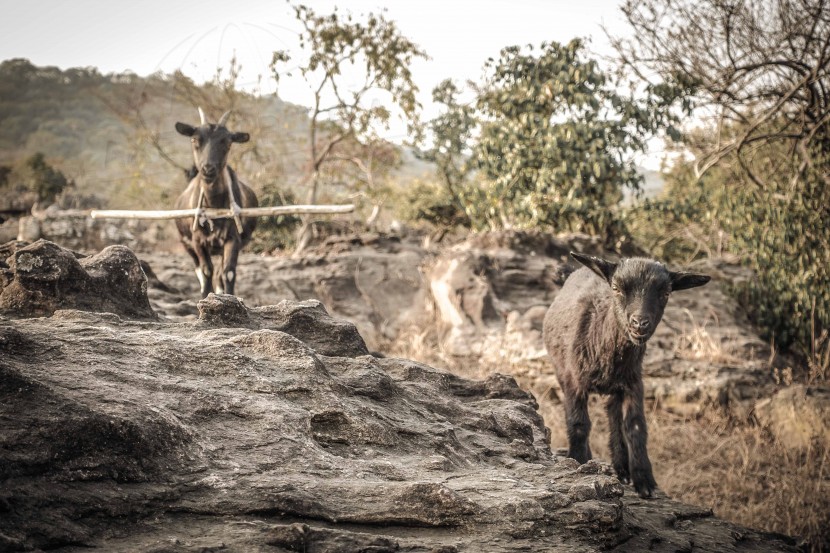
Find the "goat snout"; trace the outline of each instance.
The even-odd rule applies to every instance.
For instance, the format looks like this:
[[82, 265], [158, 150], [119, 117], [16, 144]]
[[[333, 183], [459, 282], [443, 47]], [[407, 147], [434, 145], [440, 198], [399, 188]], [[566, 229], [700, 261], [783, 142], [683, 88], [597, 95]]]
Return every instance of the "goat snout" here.
[[632, 331], [640, 333], [644, 333], [648, 332], [651, 327], [651, 321], [649, 316], [643, 315], [632, 315], [629, 319], [629, 325]]
[[215, 179], [218, 173], [217, 167], [212, 164], [206, 164], [202, 166], [201, 171], [203, 177], [210, 180]]

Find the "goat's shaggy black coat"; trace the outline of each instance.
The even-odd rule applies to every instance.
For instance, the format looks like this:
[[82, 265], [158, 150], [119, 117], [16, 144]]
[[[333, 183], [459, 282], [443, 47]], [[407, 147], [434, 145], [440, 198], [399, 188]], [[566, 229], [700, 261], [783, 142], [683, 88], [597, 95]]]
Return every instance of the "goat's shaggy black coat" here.
[[610, 429], [610, 447], [613, 466], [622, 482], [632, 481], [638, 494], [643, 497], [650, 497], [656, 486], [647, 452], [647, 431], [643, 405], [642, 361], [648, 341], [662, 317], [667, 300], [672, 291], [703, 285], [710, 279], [704, 275], [671, 272], [658, 262], [640, 258], [627, 259], [614, 263], [598, 258], [571, 253], [584, 266], [570, 275], [547, 312], [544, 323], [545, 343], [563, 393], [570, 456], [583, 464], [593, 457], [588, 442], [591, 426], [587, 408], [589, 393], [601, 393], [609, 396], [606, 406]]
[[[204, 123], [198, 127], [178, 122], [175, 127], [179, 133], [191, 138], [194, 158], [194, 168], [186, 173], [192, 179], [186, 189], [178, 198], [175, 205], [176, 209], [197, 208], [237, 208], [258, 207], [258, 200], [252, 189], [238, 179], [237, 175], [227, 164], [228, 153], [232, 143], [249, 141], [248, 133], [232, 133], [224, 125], [226, 113], [217, 125]], [[256, 217], [241, 218], [241, 231], [231, 218], [197, 221], [195, 225], [191, 219], [178, 219], [176, 223], [182, 243], [196, 265], [196, 273], [200, 283], [202, 297], [206, 297], [214, 288], [212, 255], [220, 255], [222, 259], [217, 291], [234, 295], [238, 254], [250, 240], [256, 225]]]

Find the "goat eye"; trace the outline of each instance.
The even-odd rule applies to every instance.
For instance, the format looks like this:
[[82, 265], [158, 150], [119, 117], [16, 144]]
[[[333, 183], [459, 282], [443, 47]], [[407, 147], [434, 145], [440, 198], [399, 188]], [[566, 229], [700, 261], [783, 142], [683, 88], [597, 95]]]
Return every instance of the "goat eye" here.
[[616, 294], [621, 294], [621, 290], [620, 289], [617, 285], [612, 283], [611, 286], [612, 291]]

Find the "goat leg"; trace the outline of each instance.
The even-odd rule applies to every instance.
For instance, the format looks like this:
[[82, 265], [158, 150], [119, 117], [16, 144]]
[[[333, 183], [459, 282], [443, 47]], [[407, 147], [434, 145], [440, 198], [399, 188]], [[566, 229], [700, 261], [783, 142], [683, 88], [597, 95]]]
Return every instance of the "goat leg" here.
[[583, 464], [592, 458], [589, 442], [591, 423], [587, 408], [587, 395], [580, 396], [564, 390], [565, 394], [565, 403], [564, 401], [569, 448], [568, 457], [572, 458]]
[[236, 270], [239, 252], [241, 248], [240, 240], [229, 240], [224, 244], [223, 253], [222, 266], [220, 278], [222, 283], [223, 292], [226, 294], [235, 295], [235, 290]]
[[643, 394], [642, 381], [627, 393], [623, 399], [623, 428], [625, 440], [628, 449], [630, 474], [635, 489], [640, 497], [644, 498], [651, 497], [657, 485], [653, 476], [652, 468], [647, 451], [647, 431], [643, 405]]
[[202, 298], [207, 297], [213, 290], [213, 266], [210, 254], [206, 244], [201, 241], [194, 239], [193, 248], [198, 259], [198, 265], [195, 271], [200, 283], [201, 293]]
[[606, 409], [609, 425], [609, 446], [611, 454], [612, 465], [621, 482], [628, 484], [630, 481], [629, 458], [628, 449], [625, 442], [623, 426], [623, 414], [622, 410], [623, 398], [621, 394], [616, 393], [609, 396], [606, 405]]

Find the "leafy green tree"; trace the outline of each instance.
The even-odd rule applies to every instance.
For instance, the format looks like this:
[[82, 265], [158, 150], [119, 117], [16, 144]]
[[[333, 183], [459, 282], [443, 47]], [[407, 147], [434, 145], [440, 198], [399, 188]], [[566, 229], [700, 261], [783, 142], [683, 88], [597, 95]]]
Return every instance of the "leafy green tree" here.
[[[594, 60], [587, 58], [581, 40], [574, 40], [567, 44], [543, 43], [539, 48], [514, 46], [503, 49], [498, 59], [489, 59], [485, 65], [486, 80], [475, 87], [476, 99], [474, 108], [462, 106], [456, 100], [457, 91], [451, 83], [443, 83], [434, 93], [447, 106], [444, 114], [429, 124], [436, 145], [426, 154], [438, 164], [441, 177], [476, 228], [541, 227], [584, 231], [602, 235], [610, 242], [621, 234], [615, 208], [626, 188], [636, 192], [642, 182], [632, 159], [635, 153], [644, 151], [646, 139], [662, 127], [674, 133], [673, 117], [668, 110], [675, 90], [665, 87], [647, 92], [640, 101], [620, 94]], [[463, 162], [466, 147], [470, 152], [467, 164]], [[466, 186], [458, 186], [466, 178]]]
[[[308, 84], [312, 92], [312, 104], [309, 114], [308, 189], [307, 200], [309, 204], [316, 204], [320, 191], [322, 166], [329, 162], [336, 146], [347, 139], [368, 140], [379, 127], [386, 126], [393, 115], [389, 108], [377, 102], [377, 94], [384, 94], [389, 100], [385, 104], [398, 109], [400, 115], [412, 125], [416, 122], [419, 105], [416, 99], [417, 87], [413, 81], [410, 67], [417, 58], [426, 59], [426, 54], [414, 43], [401, 34], [395, 22], [385, 18], [383, 14], [370, 13], [359, 22], [350, 15], [342, 16], [336, 11], [327, 15], [319, 15], [306, 5], [296, 5], [293, 11], [303, 27], [300, 37], [300, 45], [310, 56], [299, 68], [300, 75]], [[290, 74], [286, 68], [290, 58], [284, 51], [274, 52], [271, 66], [276, 80]], [[304, 249], [311, 237], [310, 219], [306, 218], [298, 239], [297, 251]], [[359, 86], [349, 86], [355, 79], [355, 74], [360, 75]]]
[[469, 226], [470, 220], [466, 213], [463, 190], [470, 168], [469, 162], [471, 141], [478, 124], [474, 106], [460, 101], [459, 97], [462, 91], [450, 78], [438, 85], [432, 92], [433, 102], [444, 106], [443, 112], [427, 124], [432, 143], [418, 152], [419, 157], [435, 165], [438, 177], [445, 190], [445, 194], [432, 194], [421, 184], [418, 188], [415, 200], [423, 204], [423, 198], [416, 197], [425, 193], [435, 201], [419, 207], [419, 216], [434, 223], [449, 225], [461, 223]]

